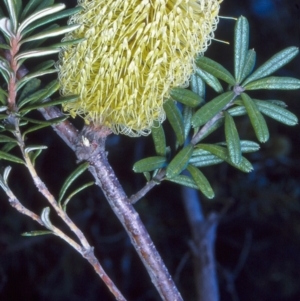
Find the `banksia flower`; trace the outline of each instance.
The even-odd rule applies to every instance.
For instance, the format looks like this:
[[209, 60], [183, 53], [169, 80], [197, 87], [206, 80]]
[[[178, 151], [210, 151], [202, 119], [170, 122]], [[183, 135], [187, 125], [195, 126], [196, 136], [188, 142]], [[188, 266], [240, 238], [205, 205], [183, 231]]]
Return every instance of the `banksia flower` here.
[[163, 102], [168, 96], [171, 88], [177, 86], [185, 87], [194, 68], [194, 59], [196, 55], [205, 51], [211, 40], [218, 21], [219, 0], [79, 0], [83, 10], [73, 16], [69, 22], [83, 24], [79, 29], [69, 34], [65, 39], [75, 39], [86, 37], [85, 41], [65, 49], [60, 53], [59, 74], [62, 95], [79, 94], [79, 100], [65, 105], [64, 110], [70, 112], [71, 116], [81, 115], [86, 122], [98, 125], [105, 125], [115, 133], [122, 133], [131, 136], [145, 135], [149, 134], [154, 121], [162, 122], [165, 117], [163, 109]]

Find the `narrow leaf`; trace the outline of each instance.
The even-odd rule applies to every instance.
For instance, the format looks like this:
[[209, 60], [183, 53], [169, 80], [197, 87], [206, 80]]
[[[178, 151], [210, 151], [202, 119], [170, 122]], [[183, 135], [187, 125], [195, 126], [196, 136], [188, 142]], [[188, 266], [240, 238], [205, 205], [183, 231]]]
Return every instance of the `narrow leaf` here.
[[221, 159], [225, 161], [236, 168], [237, 168], [244, 172], [249, 172], [253, 170], [253, 168], [250, 162], [244, 157], [242, 157], [241, 162], [238, 164], [234, 164], [231, 160], [229, 156], [228, 151], [227, 149], [223, 147], [218, 145], [208, 144], [199, 144], [194, 147], [205, 150], [215, 155]]
[[48, 230], [39, 230], [35, 231], [25, 232], [20, 235], [28, 237], [38, 236], [50, 234], [53, 234], [53, 232]]
[[166, 178], [168, 181], [188, 187], [195, 189], [198, 189], [198, 187], [196, 183], [193, 179], [188, 176], [184, 175], [178, 175], [172, 178]]
[[298, 54], [299, 50], [297, 47], [289, 47], [279, 52], [273, 56], [265, 63], [260, 67], [251, 75], [243, 82], [243, 86], [244, 86], [253, 81], [267, 76], [273, 73], [288, 63]]
[[235, 107], [228, 109], [227, 112], [232, 116], [242, 116], [246, 114], [247, 112], [245, 107], [243, 106], [235, 106]]
[[5, 152], [1, 151], [0, 152], [0, 159], [1, 159], [17, 163], [22, 164], [24, 164], [24, 161], [21, 159], [15, 156]]
[[161, 124], [158, 125], [156, 124], [152, 127], [151, 132], [154, 143], [156, 154], [159, 156], [165, 157], [166, 153], [166, 143], [165, 134]]
[[[241, 147], [241, 152], [244, 153], [249, 153], [258, 151], [260, 149], [260, 145], [258, 143], [251, 141], [246, 140], [242, 140], [240, 141]], [[227, 144], [226, 142], [222, 142], [217, 144], [220, 145], [227, 146]]]
[[12, 168], [10, 167], [12, 166], [7, 166], [4, 171], [3, 175], [3, 179], [5, 184], [8, 185], [8, 178]]
[[134, 172], [138, 173], [151, 171], [165, 167], [167, 162], [165, 157], [159, 156], [153, 156], [155, 157], [150, 157], [140, 160], [134, 164], [133, 169]]
[[41, 0], [30, 0], [26, 6], [25, 6], [21, 15], [21, 18], [22, 20], [30, 14], [34, 12], [35, 8], [39, 5], [40, 1]]
[[253, 70], [256, 62], [256, 53], [254, 49], [249, 49], [251, 50], [248, 50], [245, 60], [244, 66], [240, 77], [239, 83], [243, 81]]
[[30, 71], [33, 72], [41, 71], [46, 70], [54, 66], [55, 65], [55, 61], [53, 60], [46, 60], [32, 68], [30, 68]]
[[194, 146], [192, 144], [188, 144], [190, 145], [185, 146], [173, 159], [167, 167], [166, 170], [166, 176], [167, 178], [171, 178], [176, 176], [178, 175], [185, 169], [192, 154]]
[[193, 113], [193, 109], [187, 106], [184, 106], [182, 114], [183, 118], [184, 130], [184, 136], [185, 140], [187, 138], [191, 128], [191, 120]]
[[163, 107], [165, 111], [167, 118], [171, 125], [174, 131], [178, 141], [181, 146], [184, 142], [184, 130], [183, 119], [181, 113], [176, 105], [173, 100], [169, 99], [164, 103]]
[[198, 106], [204, 102], [204, 100], [197, 94], [187, 89], [182, 88], [178, 87], [174, 87], [176, 88], [171, 89], [170, 94], [171, 97], [175, 100], [183, 104], [193, 108]]
[[261, 113], [259, 111], [257, 106], [253, 100], [247, 95], [247, 94], [243, 93], [241, 95], [243, 102], [248, 114], [250, 120], [258, 140], [263, 143], [267, 141], [269, 138], [269, 133], [267, 125], [265, 120]]
[[222, 93], [223, 92], [223, 88], [221, 84], [217, 78], [213, 75], [199, 68], [196, 68], [196, 74], [200, 76], [202, 78], [204, 82], [212, 88], [218, 93]]
[[39, 146], [37, 145], [35, 146], [29, 146], [25, 148], [25, 153], [29, 153], [36, 150], [43, 150], [48, 148], [47, 146], [39, 145]]
[[19, 92], [18, 103], [19, 104], [18, 106], [20, 107], [20, 104], [22, 100], [32, 94], [40, 87], [41, 81], [41, 80], [34, 78], [30, 80], [29, 80], [24, 87], [21, 92], [20, 94]]
[[298, 119], [297, 116], [280, 106], [271, 103], [266, 101], [256, 100], [257, 99], [254, 100], [260, 112], [280, 122], [287, 125], [292, 126], [296, 125], [298, 123]]
[[211, 199], [215, 196], [214, 193], [214, 192], [209, 182], [202, 172], [197, 168], [190, 164], [189, 164], [187, 168], [195, 182], [198, 188], [207, 198]]
[[60, 123], [67, 119], [68, 117], [69, 116], [64, 116], [46, 120], [38, 120], [30, 118], [24, 117], [25, 116], [21, 117], [21, 120], [23, 120], [36, 124], [44, 125], [48, 126]]
[[202, 126], [217, 114], [223, 110], [225, 106], [229, 104], [234, 98], [234, 92], [230, 91], [222, 94], [218, 96], [209, 102], [207, 103], [202, 107], [193, 115], [192, 120], [192, 126], [195, 127]]
[[202, 167], [214, 165], [224, 162], [225, 161], [216, 156], [208, 152], [205, 154], [197, 156], [192, 156], [190, 160], [189, 159], [189, 163], [197, 167]]
[[241, 16], [237, 21], [235, 26], [234, 37], [234, 70], [235, 78], [237, 82], [240, 82], [242, 77], [242, 73], [245, 65], [249, 42], [249, 25], [247, 20], [245, 17]]
[[195, 61], [197, 66], [207, 72], [224, 81], [231, 85], [235, 85], [235, 80], [228, 70], [226, 70], [223, 66], [216, 62], [206, 57], [200, 56], [198, 56]]
[[234, 121], [232, 117], [229, 113], [225, 112], [224, 111], [225, 119], [225, 134], [227, 146], [228, 148], [229, 156], [231, 160], [234, 164], [239, 164], [241, 160], [242, 157], [241, 152], [241, 146], [238, 132]]
[[60, 203], [67, 190], [70, 186], [84, 171], [88, 169], [89, 165], [88, 161], [78, 166], [68, 177], [65, 181], [59, 193], [59, 200], [58, 198], [59, 203]]
[[0, 135], [0, 143], [9, 142], [13, 143], [17, 143], [17, 140], [8, 136], [4, 135]]
[[251, 90], [266, 89], [270, 89], [287, 90], [300, 89], [300, 80], [296, 79], [297, 78], [283, 77], [278, 77], [272, 76], [274, 77], [268, 77], [254, 81], [251, 82], [245, 86], [244, 87], [245, 90]]
[[23, 60], [28, 58], [39, 57], [54, 54], [59, 52], [61, 50], [54, 48], [40, 48], [40, 49], [25, 51], [26, 52], [22, 52], [15, 57], [16, 60], [18, 61]]
[[204, 82], [200, 76], [195, 73], [191, 75], [190, 82], [190, 87], [191, 91], [192, 91], [197, 94], [202, 98], [204, 99], [205, 97], [205, 86]]
[[49, 218], [50, 213], [50, 209], [51, 208], [48, 207], [44, 208], [41, 214], [41, 219], [45, 227], [50, 230], [53, 229], [53, 226], [50, 220], [50, 216]]
[[18, 23], [17, 18], [17, 9], [16, 2], [13, 0], [4, 0], [5, 3], [8, 11], [12, 27], [12, 32], [15, 33], [17, 28]]
[[4, 17], [0, 19], [0, 29], [2, 33], [3, 33], [5, 37], [9, 39], [13, 36], [12, 29], [11, 21], [6, 17]]

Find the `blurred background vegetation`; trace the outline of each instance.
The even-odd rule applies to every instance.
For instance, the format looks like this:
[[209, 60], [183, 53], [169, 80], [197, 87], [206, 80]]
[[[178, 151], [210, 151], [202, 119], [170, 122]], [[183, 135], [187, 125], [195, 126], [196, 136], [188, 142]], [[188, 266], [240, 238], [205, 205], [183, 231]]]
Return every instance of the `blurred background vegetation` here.
[[[268, 119], [271, 135], [270, 141], [263, 146], [259, 152], [247, 156], [256, 168], [251, 174], [244, 174], [225, 164], [205, 168], [205, 172], [216, 193], [216, 198], [211, 201], [199, 196], [206, 213], [213, 211], [224, 212], [218, 231], [216, 250], [221, 301], [300, 301], [300, 154], [300, 141], [299, 126], [287, 127]], [[9, 206], [6, 196], [0, 192], [0, 292], [1, 300], [39, 300], [74, 301], [115, 300], [87, 262], [61, 240], [53, 236], [45, 236], [28, 238], [20, 236], [22, 232], [39, 229], [38, 225]], [[98, 188], [94, 187], [76, 196], [69, 205], [69, 214], [86, 235], [105, 269], [130, 301], [160, 300], [123, 229]], [[135, 205], [185, 300], [194, 301], [192, 260], [188, 244], [191, 236], [181, 200], [181, 187], [171, 183], [162, 183]], [[250, 47], [257, 51], [257, 67], [280, 50], [289, 46], [300, 46], [300, 0], [226, 0], [222, 3], [220, 15], [225, 16], [246, 16], [250, 24]], [[134, 193], [145, 184], [145, 178], [132, 172], [132, 165], [141, 158], [155, 154], [151, 137], [144, 137], [135, 139], [121, 136], [110, 136], [107, 143], [109, 159], [128, 195]], [[66, 177], [76, 166], [75, 156], [50, 128], [31, 138], [34, 143], [49, 145], [47, 149], [38, 160], [37, 169], [50, 190], [56, 195]], [[29, 179], [26, 170], [14, 165], [10, 179], [11, 187], [26, 206], [38, 213], [47, 205]], [[257, 95], [262, 99], [278, 99], [286, 101], [291, 111], [300, 117], [300, 91], [268, 91]], [[214, 41], [205, 55], [219, 62], [232, 71], [232, 58], [233, 50], [231, 46]], [[215, 37], [232, 43], [234, 20], [221, 19]], [[280, 75], [300, 78], [300, 56], [280, 70]], [[240, 116], [237, 120], [241, 138], [256, 140], [247, 119]], [[224, 138], [221, 130], [211, 138], [220, 141]], [[87, 173], [77, 181], [92, 180], [91, 176]], [[76, 120], [77, 126], [82, 127], [82, 121]], [[74, 5], [74, 1], [68, 1], [68, 5]], [[207, 88], [208, 100], [211, 91]], [[53, 222], [61, 223], [53, 217]]]

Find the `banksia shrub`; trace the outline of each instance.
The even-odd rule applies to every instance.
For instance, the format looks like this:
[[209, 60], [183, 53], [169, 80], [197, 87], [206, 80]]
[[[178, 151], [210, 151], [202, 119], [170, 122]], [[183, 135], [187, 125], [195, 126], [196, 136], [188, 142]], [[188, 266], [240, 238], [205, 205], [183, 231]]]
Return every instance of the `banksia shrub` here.
[[148, 135], [154, 121], [162, 122], [165, 117], [163, 109], [163, 102], [168, 96], [171, 88], [177, 86], [186, 86], [194, 67], [194, 59], [196, 55], [205, 51], [212, 38], [218, 22], [219, 1], [215, 0], [81, 0], [79, 3], [84, 9], [71, 18], [70, 23], [83, 24], [80, 28], [68, 35], [65, 39], [87, 38], [84, 42], [64, 49], [61, 53], [59, 65], [61, 90], [63, 95], [76, 94], [80, 96], [79, 100], [65, 105], [64, 110], [69, 111], [72, 117], [79, 115], [83, 117], [87, 123], [93, 123], [97, 125], [105, 125], [115, 133], [121, 133], [131, 136]]

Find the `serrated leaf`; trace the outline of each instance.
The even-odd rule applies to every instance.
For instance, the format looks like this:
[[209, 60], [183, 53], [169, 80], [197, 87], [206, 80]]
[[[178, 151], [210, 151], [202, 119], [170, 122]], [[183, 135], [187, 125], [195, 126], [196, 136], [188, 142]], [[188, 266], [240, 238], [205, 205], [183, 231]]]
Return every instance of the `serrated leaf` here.
[[48, 31], [44, 31], [35, 35], [33, 35], [23, 40], [22, 40], [20, 44], [37, 40], [46, 39], [53, 37], [55, 37], [61, 35], [66, 34], [75, 30], [79, 28], [82, 25], [74, 24], [72, 25], [70, 25], [53, 29]]
[[35, 231], [25, 232], [20, 235], [24, 236], [29, 237], [35, 236], [38, 236], [50, 234], [53, 234], [53, 232], [48, 230], [37, 230]]
[[203, 79], [204, 82], [212, 88], [218, 93], [222, 93], [223, 92], [223, 88], [221, 84], [217, 78], [211, 74], [199, 68], [196, 68], [196, 74]]
[[225, 134], [230, 160], [235, 164], [239, 164], [241, 160], [242, 155], [241, 154], [241, 146], [239, 136], [234, 120], [230, 114], [226, 112], [224, 112], [225, 118]]
[[298, 54], [299, 50], [297, 47], [289, 47], [279, 52], [273, 56], [244, 81], [242, 85], [244, 86], [253, 81], [267, 76], [273, 73], [288, 63]]
[[154, 143], [156, 154], [159, 156], [165, 157], [166, 153], [166, 143], [165, 134], [161, 124], [156, 124], [152, 127], [151, 132]]
[[297, 116], [280, 106], [270, 103], [270, 102], [253, 99], [258, 107], [259, 111], [264, 114], [282, 123], [287, 125], [292, 126], [296, 125], [298, 123], [298, 119]]
[[1, 151], [0, 152], [0, 159], [1, 159], [17, 163], [22, 164], [24, 164], [24, 161], [21, 159], [15, 156], [5, 152]]
[[182, 115], [178, 108], [174, 102], [173, 100], [169, 99], [164, 103], [163, 107], [166, 114], [167, 118], [171, 125], [174, 131], [177, 138], [179, 144], [182, 145], [184, 142], [184, 128]]
[[[28, 26], [35, 21], [49, 15], [53, 14], [62, 10], [66, 7], [65, 4], [58, 4], [51, 6], [34, 13], [25, 19], [19, 26], [18, 30], [18, 34], [22, 34], [22, 31]], [[45, 2], [45, 1], [46, 0], [42, 1]]]
[[242, 157], [241, 162], [238, 164], [234, 164], [231, 160], [229, 156], [228, 151], [227, 149], [223, 147], [218, 145], [208, 144], [199, 144], [194, 147], [205, 150], [215, 155], [221, 159], [225, 161], [236, 168], [237, 168], [244, 172], [249, 172], [253, 170], [253, 168], [250, 162], [244, 157]]
[[185, 139], [187, 138], [191, 128], [191, 120], [193, 113], [193, 109], [187, 106], [184, 106], [182, 114], [183, 118], [184, 130], [184, 135]]
[[227, 110], [228, 113], [232, 116], [242, 116], [246, 114], [247, 112], [245, 107], [241, 105], [240, 106], [236, 106]]
[[200, 56], [198, 56], [195, 61], [196, 65], [203, 70], [224, 81], [231, 85], [235, 85], [235, 80], [228, 70], [218, 63], [206, 57]]
[[26, 107], [22, 108], [19, 112], [20, 113], [27, 111], [28, 112], [35, 109], [43, 108], [51, 106], [58, 105], [68, 102], [76, 101], [78, 98], [78, 96], [76, 95], [70, 95], [72, 96], [67, 96], [61, 97], [55, 100], [46, 102], [40, 103]]
[[260, 113], [258, 108], [256, 104], [247, 94], [243, 93], [241, 95], [243, 102], [248, 114], [250, 120], [258, 140], [263, 143], [269, 140], [269, 131], [265, 120], [261, 113]]
[[188, 144], [190, 145], [185, 146], [172, 160], [169, 164], [166, 169], [166, 176], [167, 178], [171, 178], [176, 176], [178, 175], [185, 169], [192, 154], [194, 146], [192, 144]]
[[245, 65], [249, 42], [249, 25], [247, 20], [245, 17], [241, 16], [237, 21], [235, 26], [234, 35], [234, 71], [236, 82], [240, 82], [242, 77], [242, 73]]
[[66, 9], [57, 13], [52, 14], [36, 21], [34, 22], [30, 25], [23, 31], [23, 35], [27, 35], [30, 32], [39, 27], [58, 20], [63, 18], [68, 17], [77, 13], [81, 11], [83, 8], [79, 6], [77, 6], [77, 7], [69, 9]]
[[191, 178], [185, 175], [178, 175], [172, 178], [166, 178], [166, 180], [174, 183], [178, 184], [195, 189], [198, 189], [198, 187], [195, 181]]
[[152, 156], [154, 157], [150, 157], [140, 160], [134, 164], [133, 169], [134, 172], [138, 173], [151, 171], [165, 167], [167, 162], [165, 157], [161, 156]]
[[190, 82], [190, 86], [189, 84], [191, 91], [192, 91], [197, 94], [202, 98], [204, 99], [205, 97], [205, 84], [201, 77], [195, 73], [191, 75]]
[[88, 164], [90, 163], [86, 162], [78, 166], [68, 177], [65, 181], [59, 193], [59, 197], [58, 199], [59, 203], [60, 203], [65, 194], [67, 190], [70, 186], [84, 171], [88, 169], [90, 165]]
[[24, 99], [18, 104], [19, 109], [21, 109], [25, 104], [30, 103], [32, 104], [38, 101], [42, 101], [46, 99], [52, 95], [58, 90], [60, 86], [57, 80], [53, 80], [55, 81], [50, 82], [44, 89], [37, 91]]
[[13, 143], [17, 143], [17, 140], [8, 136], [4, 135], [1, 134], [0, 137], [0, 143], [9, 142]]
[[253, 70], [256, 62], [256, 53], [254, 49], [249, 49], [251, 50], [248, 50], [245, 60], [244, 66], [240, 77], [239, 83], [243, 81]]
[[230, 91], [222, 94], [218, 96], [212, 100], [207, 103], [202, 107], [193, 115], [192, 120], [192, 126], [195, 127], [202, 126], [217, 114], [223, 110], [225, 106], [231, 102], [234, 98], [234, 92]]
[[41, 80], [34, 78], [30, 80], [29, 80], [24, 87], [18, 97], [18, 106], [22, 103], [21, 101], [25, 98], [29, 96], [27, 95], [31, 95], [40, 87], [41, 81]]
[[197, 168], [190, 164], [189, 164], [187, 168], [195, 182], [198, 188], [207, 198], [212, 199], [215, 195], [213, 190], [209, 182], [202, 172]]
[[266, 89], [270, 89], [287, 90], [300, 89], [300, 80], [296, 79], [297, 78], [283, 77], [278, 77], [272, 76], [274, 77], [268, 77], [254, 81], [251, 82], [245, 86], [244, 87], [245, 90], [251, 90]]
[[81, 186], [71, 193], [65, 200], [62, 206], [63, 210], [66, 211], [66, 207], [69, 202], [73, 196], [74, 196], [84, 189], [93, 185], [94, 185], [94, 182], [91, 182], [87, 183]]
[[193, 108], [198, 106], [204, 102], [204, 100], [197, 94], [187, 89], [182, 88], [178, 87], [174, 87], [176, 88], [171, 89], [170, 94], [171, 97], [175, 100], [183, 104]]

